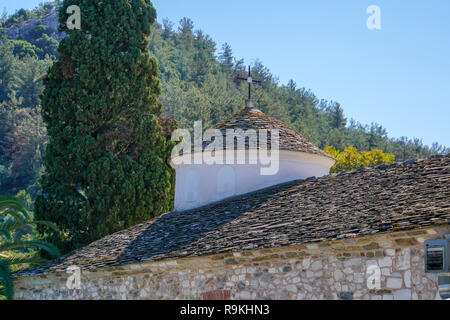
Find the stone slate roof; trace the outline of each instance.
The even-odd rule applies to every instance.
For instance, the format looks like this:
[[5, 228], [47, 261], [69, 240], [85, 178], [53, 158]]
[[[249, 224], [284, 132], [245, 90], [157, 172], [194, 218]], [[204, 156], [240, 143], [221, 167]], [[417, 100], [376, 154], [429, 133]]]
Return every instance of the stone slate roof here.
[[[284, 123], [276, 119], [265, 114], [259, 110], [254, 108], [245, 107], [227, 120], [214, 126], [213, 129], [219, 129], [222, 133], [224, 150], [226, 147], [226, 129], [241, 129], [244, 131], [251, 129], [257, 130], [262, 129], [279, 129], [279, 149], [281, 150], [301, 152], [320, 155], [333, 159], [335, 158], [315, 146], [299, 133]], [[270, 150], [272, 146], [271, 141], [271, 135], [269, 130], [268, 134], [267, 149]], [[204, 149], [215, 140], [203, 143], [203, 149]], [[245, 144], [245, 148], [249, 149], [249, 142], [247, 138]], [[234, 143], [234, 149], [237, 149], [237, 140]], [[258, 134], [257, 148], [260, 147]], [[194, 150], [194, 146], [192, 146], [192, 153]]]
[[70, 265], [77, 265], [84, 269], [91, 269], [172, 258], [201, 256], [233, 251], [277, 247], [406, 230], [441, 224], [448, 224], [450, 220], [450, 154], [422, 160], [412, 160], [407, 162], [362, 169], [324, 177], [286, 183], [189, 211], [168, 213], [152, 220], [106, 237], [47, 264], [22, 271], [15, 275], [30, 275], [63, 271]]

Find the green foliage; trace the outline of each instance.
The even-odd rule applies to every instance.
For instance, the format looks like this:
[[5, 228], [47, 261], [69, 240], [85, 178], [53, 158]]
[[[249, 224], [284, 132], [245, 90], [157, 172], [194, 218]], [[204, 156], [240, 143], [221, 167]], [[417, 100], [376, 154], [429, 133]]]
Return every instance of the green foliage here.
[[34, 197], [38, 190], [37, 185], [37, 180], [43, 168], [42, 156], [44, 149], [44, 144], [47, 140], [45, 129], [38, 109], [24, 108], [6, 108], [0, 111], [0, 134], [2, 138], [0, 141], [0, 192], [7, 194], [14, 194], [20, 190], [26, 188]]
[[43, 89], [42, 78], [51, 62], [49, 59], [40, 60], [27, 49], [32, 50], [33, 46], [26, 41], [16, 40], [8, 40], [4, 32], [0, 30], [0, 89], [0, 193], [7, 194], [13, 194], [22, 189], [34, 189], [33, 196], [37, 191], [37, 179], [42, 169], [42, 162], [43, 144], [47, 141], [46, 132], [39, 112], [40, 96]]
[[16, 96], [22, 99], [20, 103], [15, 105], [15, 107], [28, 108], [36, 110], [40, 103], [39, 97], [43, 90], [43, 86], [42, 79], [48, 68], [51, 63], [50, 59], [39, 60], [34, 57], [27, 56], [22, 59], [18, 60], [15, 66], [16, 75], [14, 83], [12, 87]]
[[16, 237], [15, 233], [28, 226], [42, 225], [51, 230], [58, 232], [57, 228], [53, 223], [46, 221], [34, 221], [31, 213], [27, 210], [26, 205], [20, 198], [8, 196], [0, 196], [0, 285], [0, 297], [3, 296], [8, 299], [12, 299], [14, 294], [12, 277], [11, 273], [16, 270], [18, 266], [27, 266], [31, 264], [39, 264], [46, 260], [41, 258], [38, 251], [29, 249], [36, 249], [43, 250], [53, 257], [59, 256], [59, 250], [53, 245], [44, 241], [33, 239], [23, 239], [24, 236]]
[[36, 39], [33, 43], [37, 49], [36, 52], [40, 59], [49, 58], [55, 59], [57, 56], [58, 41], [44, 33], [40, 37]]
[[157, 61], [148, 53], [148, 39], [156, 13], [149, 1], [135, 1], [119, 0], [99, 2], [92, 0], [87, 0], [79, 3], [83, 16], [81, 30], [68, 30], [64, 23], [67, 19], [66, 9], [74, 1], [64, 1], [59, 14], [60, 28], [68, 34], [59, 44], [59, 57], [50, 68], [44, 82], [45, 87], [42, 97], [42, 115], [48, 130], [49, 140], [44, 157], [46, 172], [41, 181], [42, 194], [36, 198], [35, 213], [39, 219], [53, 221], [62, 229], [60, 234], [43, 227], [39, 228], [50, 242], [57, 243], [65, 252], [89, 243], [106, 235], [142, 222], [172, 209], [172, 171], [168, 163], [173, 143], [165, 134], [157, 119], [161, 112], [161, 105], [158, 101], [160, 90]]
[[384, 153], [380, 150], [376, 149], [369, 151], [362, 151], [359, 153], [356, 148], [352, 147], [348, 147], [343, 151], [336, 150], [333, 146], [326, 146], [324, 151], [337, 159], [337, 161], [330, 171], [331, 173], [335, 173], [352, 170], [359, 168], [366, 167], [373, 167], [384, 164], [388, 165], [394, 163], [395, 156], [391, 154]]
[[234, 63], [232, 51], [231, 46], [227, 43], [225, 43], [222, 47], [222, 51], [219, 56], [218, 59], [219, 62], [223, 65], [223, 69], [226, 70], [232, 70]]
[[6, 101], [0, 104], [0, 193], [7, 194], [13, 194], [22, 189], [34, 189], [34, 191], [29, 190], [34, 196], [38, 190], [37, 180], [43, 168], [42, 155], [44, 148], [44, 144], [47, 140], [46, 131], [39, 112], [39, 95], [42, 91], [43, 86], [41, 81], [41, 77], [48, 62], [29, 57], [22, 60], [14, 61], [13, 68], [14, 76], [9, 85], [12, 90]]
[[0, 28], [0, 104], [4, 102], [9, 100], [9, 96], [12, 92], [11, 88], [11, 84], [14, 79], [14, 69], [15, 59], [13, 50], [13, 46], [8, 40], [4, 29]]
[[37, 57], [36, 53], [37, 49], [35, 46], [28, 42], [24, 40], [9, 40], [13, 47], [13, 52], [15, 56], [19, 59], [21, 59], [27, 56], [34, 58], [38, 58]]

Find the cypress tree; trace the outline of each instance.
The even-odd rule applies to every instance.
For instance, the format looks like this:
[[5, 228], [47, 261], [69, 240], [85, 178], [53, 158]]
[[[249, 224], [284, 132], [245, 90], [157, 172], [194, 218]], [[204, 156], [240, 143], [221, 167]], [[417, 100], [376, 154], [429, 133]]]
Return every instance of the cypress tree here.
[[[41, 180], [42, 194], [36, 198], [35, 209], [37, 219], [55, 222], [62, 230], [58, 235], [47, 229], [40, 229], [41, 234], [48, 240], [56, 244], [65, 252], [89, 243], [104, 236], [144, 221], [171, 209], [172, 204], [171, 183], [173, 174], [168, 162], [173, 143], [165, 136], [157, 118], [161, 112], [161, 106], [157, 99], [160, 93], [157, 62], [148, 53], [148, 38], [157, 13], [149, 0], [64, 0], [59, 9], [60, 30], [68, 35], [59, 43], [59, 59], [50, 67], [44, 82], [45, 88], [42, 97], [42, 115], [47, 127], [49, 138], [44, 159], [47, 171]], [[69, 30], [66, 24], [69, 15], [65, 12], [70, 5], [78, 5], [81, 13], [81, 29]]]

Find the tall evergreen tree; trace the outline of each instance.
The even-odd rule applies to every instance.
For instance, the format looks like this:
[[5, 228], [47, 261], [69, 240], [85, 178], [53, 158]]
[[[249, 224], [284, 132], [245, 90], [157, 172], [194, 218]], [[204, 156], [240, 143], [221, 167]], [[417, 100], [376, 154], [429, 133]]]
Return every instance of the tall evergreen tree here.
[[[45, 89], [42, 98], [42, 117], [47, 126], [49, 138], [45, 156], [46, 174], [41, 178], [42, 193], [35, 201], [36, 218], [55, 222], [62, 231], [57, 234], [45, 228], [40, 230], [46, 237], [66, 252], [109, 234], [141, 222], [171, 209], [171, 171], [168, 162], [173, 143], [165, 137], [156, 117], [161, 113], [161, 106], [157, 99], [160, 93], [157, 62], [148, 53], [148, 38], [157, 13], [149, 0], [103, 0], [64, 0], [59, 11], [60, 30], [69, 35], [59, 44], [59, 58], [50, 68], [44, 80]], [[79, 5], [81, 14], [81, 29], [68, 30], [66, 23], [68, 18], [67, 7], [74, 4]]]
[[6, 31], [0, 24], [0, 103], [4, 102], [9, 100], [9, 96], [12, 92], [11, 88], [11, 84], [14, 79], [14, 69], [16, 62], [13, 52], [13, 46], [6, 36]]
[[232, 70], [233, 66], [234, 66], [233, 59], [234, 59], [231, 46], [227, 43], [224, 43], [222, 47], [222, 50], [218, 58], [218, 60], [222, 65], [225, 71], [226, 70]]

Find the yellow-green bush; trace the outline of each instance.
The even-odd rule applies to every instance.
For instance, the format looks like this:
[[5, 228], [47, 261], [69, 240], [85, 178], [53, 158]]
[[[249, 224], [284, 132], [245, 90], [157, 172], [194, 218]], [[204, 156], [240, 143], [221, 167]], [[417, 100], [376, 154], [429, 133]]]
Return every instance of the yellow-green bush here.
[[336, 164], [331, 168], [330, 173], [336, 173], [344, 171], [352, 170], [363, 167], [372, 167], [383, 164], [390, 164], [394, 163], [395, 156], [393, 154], [385, 153], [382, 150], [376, 149], [369, 151], [363, 151], [359, 152], [356, 148], [352, 147], [348, 147], [343, 151], [336, 150], [333, 146], [326, 146], [324, 151], [337, 159]]

